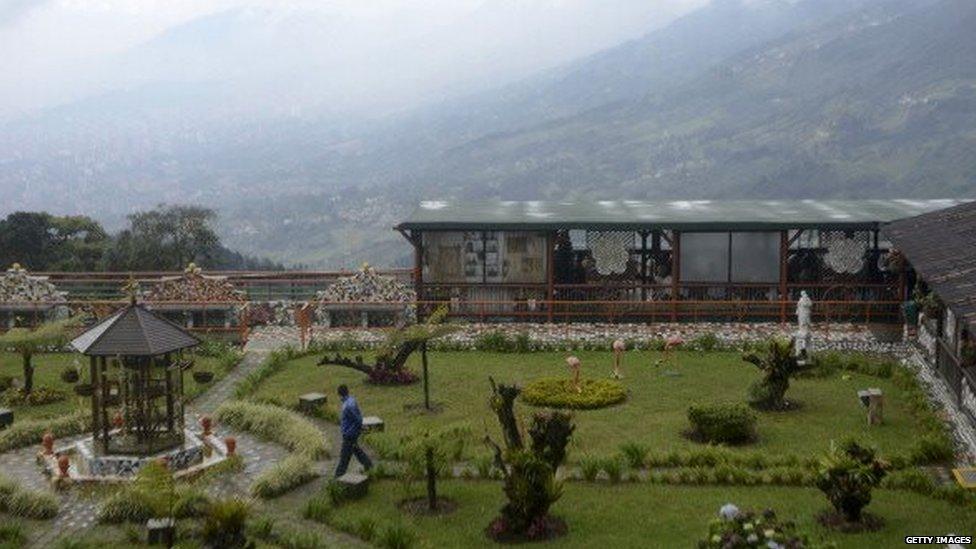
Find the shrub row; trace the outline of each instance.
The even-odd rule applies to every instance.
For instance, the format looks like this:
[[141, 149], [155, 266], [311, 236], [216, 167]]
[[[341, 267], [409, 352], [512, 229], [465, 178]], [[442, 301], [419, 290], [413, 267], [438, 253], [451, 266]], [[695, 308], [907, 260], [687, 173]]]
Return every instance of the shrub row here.
[[218, 365], [224, 372], [229, 372], [234, 369], [239, 362], [243, 359], [244, 355], [243, 351], [237, 346], [227, 341], [216, 339], [205, 339], [203, 343], [194, 350], [198, 355], [217, 359]]
[[235, 429], [251, 433], [263, 439], [277, 443], [312, 460], [328, 457], [329, 449], [324, 436], [314, 424], [297, 413], [274, 405], [243, 401], [232, 401], [222, 404], [215, 413], [216, 420]]
[[304, 518], [328, 525], [334, 529], [356, 537], [374, 545], [386, 549], [409, 549], [416, 546], [419, 541], [418, 535], [411, 529], [398, 522], [391, 522], [384, 524], [369, 516], [360, 517], [355, 519], [341, 519], [336, 516], [335, 508], [342, 503], [326, 489], [308, 500], [304, 512]]
[[578, 392], [572, 380], [563, 378], [543, 378], [527, 383], [521, 394], [521, 399], [526, 403], [534, 406], [573, 409], [598, 409], [622, 402], [626, 397], [626, 390], [621, 382], [607, 379], [583, 379]]
[[58, 513], [59, 505], [55, 496], [51, 493], [24, 489], [19, 485], [6, 477], [0, 476], [0, 512], [5, 512], [17, 517], [40, 520], [53, 519]]
[[312, 460], [305, 455], [297, 454], [280, 461], [267, 469], [256, 478], [251, 487], [251, 493], [255, 496], [267, 499], [277, 497], [288, 492], [317, 478], [319, 474]]
[[18, 421], [8, 428], [0, 432], [0, 452], [5, 452], [14, 449], [41, 443], [42, 436], [47, 432], [51, 432], [56, 438], [71, 436], [91, 430], [91, 420], [90, 413], [86, 411], [77, 411], [66, 415], [51, 419], [45, 419]]

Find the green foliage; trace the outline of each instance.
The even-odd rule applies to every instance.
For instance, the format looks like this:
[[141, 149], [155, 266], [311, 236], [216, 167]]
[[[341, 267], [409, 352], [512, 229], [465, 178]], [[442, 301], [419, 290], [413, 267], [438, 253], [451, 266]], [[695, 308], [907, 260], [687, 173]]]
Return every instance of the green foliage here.
[[763, 374], [763, 378], [755, 383], [750, 389], [749, 396], [750, 404], [757, 408], [767, 410], [779, 410], [787, 408], [785, 395], [789, 387], [790, 378], [799, 373], [802, 369], [793, 353], [793, 341], [773, 338], [756, 350], [743, 354], [742, 359], [756, 366]]
[[384, 549], [410, 549], [416, 546], [419, 538], [415, 532], [402, 524], [398, 523], [394, 523], [387, 526], [381, 530], [376, 540], [377, 545]]
[[635, 442], [627, 442], [620, 446], [621, 455], [631, 469], [639, 469], [643, 468], [650, 453], [650, 448], [646, 445]]
[[741, 404], [700, 404], [690, 406], [688, 410], [688, 419], [692, 426], [692, 431], [695, 436], [706, 442], [724, 444], [738, 444], [753, 441], [756, 436], [756, 414], [746, 406]]
[[295, 452], [306, 456], [310, 459], [319, 459], [329, 456], [329, 451], [325, 437], [314, 424], [295, 412], [275, 406], [244, 401], [231, 401], [223, 404], [216, 411], [215, 418], [220, 422], [239, 430], [251, 433], [265, 440], [276, 442]]
[[614, 457], [604, 458], [601, 463], [602, 469], [606, 474], [611, 483], [619, 483], [622, 479], [625, 465], [622, 459], [618, 456], [612, 456]]
[[48, 431], [58, 438], [75, 435], [91, 429], [91, 421], [90, 414], [85, 411], [78, 411], [52, 419], [46, 419], [19, 421], [15, 422], [12, 426], [0, 432], [0, 452], [5, 452], [13, 449], [40, 443], [42, 436]]
[[324, 523], [328, 523], [335, 506], [333, 494], [323, 492], [314, 496], [307, 501], [303, 513], [304, 518], [318, 522]]
[[812, 355], [811, 360], [813, 367], [799, 374], [798, 377], [825, 377], [833, 375], [839, 372], [853, 372], [885, 379], [890, 379], [900, 367], [896, 360], [889, 357], [866, 354], [834, 351], [823, 351]]
[[837, 512], [841, 513], [847, 522], [854, 523], [861, 521], [863, 508], [870, 503], [872, 490], [881, 483], [887, 472], [887, 464], [877, 458], [874, 449], [864, 446], [853, 440], [849, 440], [840, 445], [833, 445], [830, 451], [822, 458], [816, 479], [816, 485], [826, 496]]
[[769, 547], [789, 547], [798, 549], [814, 547], [805, 535], [798, 533], [794, 523], [790, 521], [780, 521], [773, 510], [769, 509], [759, 514], [751, 511], [741, 512], [737, 511], [735, 516], [726, 518], [722, 517], [710, 521], [708, 535], [697, 544], [700, 549], [765, 549]]
[[577, 409], [598, 409], [619, 403], [626, 399], [626, 390], [621, 382], [608, 379], [583, 379], [580, 385], [581, 391], [578, 392], [572, 380], [567, 378], [541, 378], [528, 383], [522, 393], [523, 401], [531, 405], [543, 407]]
[[487, 330], [482, 332], [476, 337], [474, 345], [476, 349], [489, 352], [508, 353], [525, 353], [534, 351], [532, 342], [528, 334], [524, 332], [520, 332], [511, 337], [501, 330]]
[[209, 506], [202, 526], [201, 533], [204, 543], [210, 547], [233, 548], [242, 548], [248, 546], [246, 534], [247, 528], [247, 521], [250, 511], [249, 505], [245, 502], [238, 499], [227, 499], [213, 502]]
[[225, 340], [208, 338], [194, 350], [195, 355], [213, 358], [217, 359], [218, 367], [225, 372], [231, 372], [243, 358], [244, 354], [240, 348]]
[[18, 523], [6, 522], [0, 525], [0, 547], [12, 549], [18, 548], [26, 544], [27, 538], [22, 525]]
[[0, 221], [0, 266], [6, 267], [16, 262], [36, 271], [94, 271], [100, 269], [102, 256], [110, 244], [110, 240], [105, 230], [97, 221], [85, 216], [57, 216], [42, 212], [15, 212]]
[[589, 455], [582, 455], [579, 460], [578, 463], [583, 479], [591, 482], [596, 480], [603, 467], [603, 462], [601, 458]]
[[713, 352], [721, 346], [721, 342], [717, 335], [711, 331], [697, 336], [688, 342], [688, 346], [689, 348], [704, 352]]
[[20, 389], [12, 388], [8, 389], [0, 394], [0, 403], [9, 406], [38, 406], [62, 401], [68, 398], [68, 394], [64, 391], [47, 387], [36, 387], [29, 394]]
[[256, 391], [263, 381], [284, 369], [291, 360], [312, 354], [313, 351], [302, 351], [295, 346], [287, 345], [273, 350], [261, 365], [243, 378], [234, 386], [234, 393], [236, 398], [241, 399], [248, 397]]
[[925, 465], [937, 463], [952, 463], [955, 459], [955, 443], [949, 434], [944, 430], [924, 434], [917, 438], [913, 444], [908, 457], [910, 463], [918, 465]]
[[133, 482], [122, 486], [100, 503], [97, 513], [98, 522], [113, 524], [130, 523], [142, 523], [151, 518], [193, 518], [202, 516], [209, 508], [210, 500], [204, 493], [189, 485], [177, 485], [170, 471], [161, 464], [152, 461], [141, 468]]
[[265, 541], [269, 541], [272, 539], [276, 522], [274, 518], [269, 516], [260, 516], [250, 521], [247, 526], [247, 532], [248, 536]]
[[320, 475], [314, 464], [307, 456], [300, 454], [295, 454], [275, 464], [267, 469], [257, 477], [251, 487], [251, 493], [258, 497], [266, 499], [277, 497], [313, 480]]
[[34, 328], [13, 328], [4, 333], [0, 334], [0, 349], [13, 351], [22, 357], [24, 383], [21, 392], [28, 396], [33, 391], [33, 377], [34, 367], [32, 361], [34, 355], [49, 350], [62, 348], [68, 341], [74, 330], [83, 320], [81, 315], [64, 319], [46, 322]]
[[57, 515], [59, 508], [58, 500], [54, 495], [48, 492], [37, 491], [25, 489], [13, 481], [0, 475], [0, 512], [5, 512], [16, 517], [39, 520], [45, 520], [53, 518]]

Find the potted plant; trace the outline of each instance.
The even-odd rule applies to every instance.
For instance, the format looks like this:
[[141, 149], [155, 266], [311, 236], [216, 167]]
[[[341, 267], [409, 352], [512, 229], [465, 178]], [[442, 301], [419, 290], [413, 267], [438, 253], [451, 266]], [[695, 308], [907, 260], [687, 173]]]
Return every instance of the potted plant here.
[[74, 384], [78, 382], [80, 378], [78, 370], [72, 367], [68, 367], [61, 372], [60, 376], [62, 380], [66, 383], [70, 384]]
[[215, 374], [211, 371], [205, 370], [195, 370], [192, 374], [194, 380], [198, 383], [204, 384], [209, 383], [213, 380]]

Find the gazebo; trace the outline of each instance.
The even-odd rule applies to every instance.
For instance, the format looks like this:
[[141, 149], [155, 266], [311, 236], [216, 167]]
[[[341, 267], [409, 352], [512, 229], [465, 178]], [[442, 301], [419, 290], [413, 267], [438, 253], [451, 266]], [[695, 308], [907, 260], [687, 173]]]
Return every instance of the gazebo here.
[[182, 358], [182, 351], [200, 344], [200, 340], [182, 328], [158, 316], [133, 300], [129, 305], [99, 323], [72, 341], [71, 346], [90, 358], [91, 402], [93, 421], [93, 436], [90, 449], [80, 448], [89, 468], [93, 474], [127, 475], [140, 468], [143, 457], [166, 456], [177, 470], [200, 460], [199, 441], [186, 445], [183, 399], [183, 374], [193, 363]]

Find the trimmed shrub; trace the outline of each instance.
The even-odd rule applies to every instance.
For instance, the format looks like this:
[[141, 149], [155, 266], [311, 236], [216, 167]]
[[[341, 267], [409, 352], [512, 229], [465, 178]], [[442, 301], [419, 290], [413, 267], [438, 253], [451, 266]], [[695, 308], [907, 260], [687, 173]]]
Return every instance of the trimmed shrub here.
[[936, 432], [929, 432], [917, 438], [909, 451], [909, 462], [916, 465], [926, 465], [936, 463], [952, 463], [955, 459], [955, 445], [951, 437], [943, 430]]
[[0, 402], [8, 406], [38, 406], [62, 401], [67, 398], [68, 393], [64, 391], [47, 387], [36, 387], [29, 393], [25, 393], [20, 389], [14, 388], [10, 388], [0, 394]]
[[302, 455], [293, 455], [267, 469], [255, 480], [251, 487], [252, 495], [267, 499], [276, 497], [288, 492], [297, 487], [307, 483], [320, 476], [313, 463], [308, 457]]
[[543, 378], [528, 383], [523, 390], [521, 397], [524, 402], [534, 406], [571, 409], [594, 409], [606, 407], [622, 402], [626, 397], [626, 391], [622, 383], [616, 380], [602, 379], [585, 379], [581, 381], [581, 391], [577, 392], [572, 380], [565, 378]]
[[707, 405], [691, 405], [688, 410], [688, 418], [692, 427], [692, 434], [697, 438], [705, 442], [724, 444], [739, 444], [753, 441], [756, 437], [756, 414], [746, 406], [742, 404], [707, 404]]
[[0, 525], [0, 547], [10, 548], [11, 549], [20, 547], [26, 544], [27, 538], [22, 525], [15, 523], [5, 523]]
[[331, 495], [327, 493], [321, 493], [309, 499], [306, 503], [303, 513], [304, 518], [322, 523], [328, 523], [335, 506]]
[[251, 433], [262, 439], [278, 443], [313, 460], [328, 457], [329, 453], [325, 437], [314, 424], [295, 412], [272, 405], [241, 401], [231, 401], [225, 403], [218, 408], [215, 414], [216, 420], [239, 430]]
[[234, 548], [242, 548], [248, 546], [246, 535], [247, 520], [250, 510], [247, 503], [237, 499], [228, 499], [212, 503], [207, 510], [201, 531], [201, 535], [205, 544], [209, 547]]
[[91, 429], [91, 422], [90, 413], [85, 411], [78, 411], [52, 419], [19, 421], [7, 429], [0, 431], [0, 452], [4, 452], [18, 448], [36, 444], [40, 444], [42, 436], [48, 431], [58, 438], [75, 435]]

